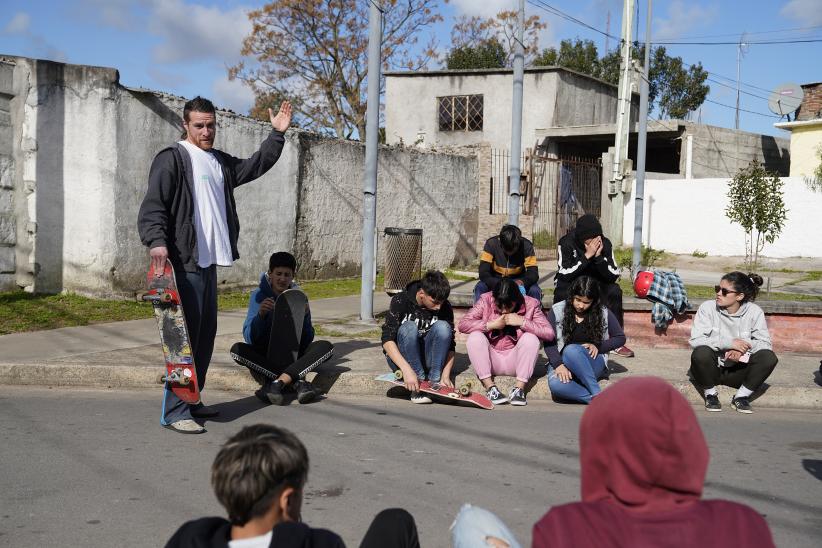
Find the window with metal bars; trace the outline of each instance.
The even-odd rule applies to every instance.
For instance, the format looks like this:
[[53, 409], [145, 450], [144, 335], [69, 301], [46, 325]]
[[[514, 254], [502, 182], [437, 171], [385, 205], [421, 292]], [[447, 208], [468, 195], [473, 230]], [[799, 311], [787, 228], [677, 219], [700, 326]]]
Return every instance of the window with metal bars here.
[[461, 96], [454, 96], [438, 97], [438, 118], [440, 131], [482, 131], [483, 127], [483, 95], [465, 95]]

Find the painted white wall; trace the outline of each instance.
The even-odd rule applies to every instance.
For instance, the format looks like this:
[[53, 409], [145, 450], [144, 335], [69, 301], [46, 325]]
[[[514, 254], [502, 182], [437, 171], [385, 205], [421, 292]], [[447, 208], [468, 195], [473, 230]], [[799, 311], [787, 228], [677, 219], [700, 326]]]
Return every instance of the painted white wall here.
[[[388, 144], [414, 144], [418, 135], [424, 136], [424, 146], [461, 146], [486, 142], [495, 148], [509, 148], [511, 139], [511, 105], [513, 89], [512, 75], [508, 73], [492, 74], [439, 74], [433, 73], [424, 77], [416, 76], [387, 76], [385, 107], [386, 139]], [[523, 87], [523, 112], [522, 147], [534, 147], [536, 129], [553, 126], [557, 80], [555, 72], [525, 72]], [[484, 96], [482, 131], [460, 131], [440, 132], [438, 126], [438, 97], [479, 94]]]
[[[674, 253], [689, 254], [697, 250], [716, 256], [745, 255], [745, 233], [739, 225], [731, 223], [725, 214], [729, 179], [692, 179], [688, 180], [645, 180], [643, 231], [643, 243], [648, 246]], [[822, 231], [822, 194], [811, 191], [804, 180], [798, 177], [782, 178], [787, 216], [787, 220], [780, 236], [773, 244], [766, 244], [761, 254], [767, 257], [822, 257], [822, 240], [818, 236]], [[624, 209], [623, 245], [633, 245], [635, 199], [633, 192]]]

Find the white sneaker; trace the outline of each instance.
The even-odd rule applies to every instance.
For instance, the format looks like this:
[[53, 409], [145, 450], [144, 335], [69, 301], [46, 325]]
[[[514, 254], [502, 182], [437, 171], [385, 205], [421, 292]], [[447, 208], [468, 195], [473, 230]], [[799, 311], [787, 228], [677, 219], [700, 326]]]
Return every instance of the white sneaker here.
[[205, 429], [193, 420], [189, 419], [183, 419], [163, 426], [168, 429], [185, 434], [197, 434], [204, 433]]
[[411, 393], [410, 401], [415, 404], [432, 404], [432, 399], [426, 395], [418, 391]]

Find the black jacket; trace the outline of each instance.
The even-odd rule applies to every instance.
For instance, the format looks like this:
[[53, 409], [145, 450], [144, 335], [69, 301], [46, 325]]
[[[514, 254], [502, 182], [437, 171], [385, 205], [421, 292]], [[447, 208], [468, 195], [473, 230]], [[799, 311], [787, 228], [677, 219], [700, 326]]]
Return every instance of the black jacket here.
[[539, 278], [536, 255], [532, 242], [524, 238], [518, 251], [508, 257], [504, 252], [498, 235], [488, 239], [485, 243], [480, 257], [479, 274], [480, 280], [491, 290], [495, 289], [501, 279], [506, 277], [516, 280], [521, 280], [526, 289], [537, 283]]
[[590, 259], [586, 258], [584, 243], [578, 242], [573, 230], [560, 239], [558, 243], [558, 268], [555, 278], [555, 295], [561, 295], [564, 299], [571, 282], [581, 276], [586, 275], [605, 283], [614, 283], [620, 277], [620, 270], [616, 263], [611, 242], [603, 236], [603, 248], [600, 256], [595, 256]]
[[[167, 543], [165, 548], [226, 548], [230, 539], [231, 525], [225, 518], [211, 517], [190, 521], [182, 525]], [[303, 523], [291, 522], [279, 523], [274, 527], [270, 548], [345, 548], [344, 543], [340, 537], [333, 532], [323, 529], [314, 529]]]
[[[164, 246], [168, 248], [169, 258], [175, 268], [196, 271], [198, 258], [194, 220], [193, 175], [191, 158], [185, 149], [177, 143], [158, 152], [149, 171], [148, 188], [138, 213], [138, 228], [141, 242], [149, 248]], [[223, 172], [227, 222], [233, 260], [239, 259], [237, 244], [240, 227], [233, 193], [235, 188], [262, 176], [276, 163], [284, 146], [284, 133], [274, 129], [257, 152], [248, 159], [239, 159], [216, 149], [212, 150], [222, 167]]]
[[[444, 301], [438, 311], [429, 310], [417, 305], [416, 295], [420, 287], [420, 281], [413, 281], [406, 286], [405, 290], [393, 296], [382, 329], [382, 344], [391, 341], [396, 342], [397, 334], [400, 326], [407, 321], [412, 321], [416, 323], [419, 332], [422, 336], [429, 331], [433, 323], [437, 321], [446, 321], [453, 330], [454, 326], [454, 315], [452, 307], [448, 301]], [[455, 351], [455, 341], [452, 333], [451, 350]]]

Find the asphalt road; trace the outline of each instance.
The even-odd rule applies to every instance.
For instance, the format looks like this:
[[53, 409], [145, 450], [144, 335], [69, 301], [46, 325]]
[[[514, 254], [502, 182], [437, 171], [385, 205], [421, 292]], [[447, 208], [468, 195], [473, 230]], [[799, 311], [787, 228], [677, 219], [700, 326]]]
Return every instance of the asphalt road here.
[[[0, 546], [162, 546], [182, 522], [199, 516], [223, 514], [209, 486], [209, 467], [220, 444], [243, 425], [272, 421], [296, 432], [307, 446], [312, 461], [302, 517], [310, 524], [338, 531], [350, 546], [357, 546], [374, 513], [386, 507], [404, 507], [416, 517], [423, 547], [449, 547], [449, 525], [462, 502], [470, 502], [496, 511], [524, 544], [529, 545], [531, 525], [552, 505], [579, 499], [577, 432], [582, 407], [532, 403], [524, 408], [501, 407], [492, 411], [441, 405], [415, 406], [399, 398], [334, 398], [307, 405], [265, 407], [250, 394], [206, 392], [207, 404], [217, 404], [223, 418], [206, 423], [208, 434], [186, 437], [158, 427], [160, 390], [131, 391], [64, 390], [3, 386], [0, 395]], [[822, 431], [818, 412], [760, 410], [748, 417], [729, 411], [710, 414], [697, 410], [712, 452], [705, 498], [726, 498], [751, 505], [767, 518], [778, 546], [816, 547], [822, 537]]]

